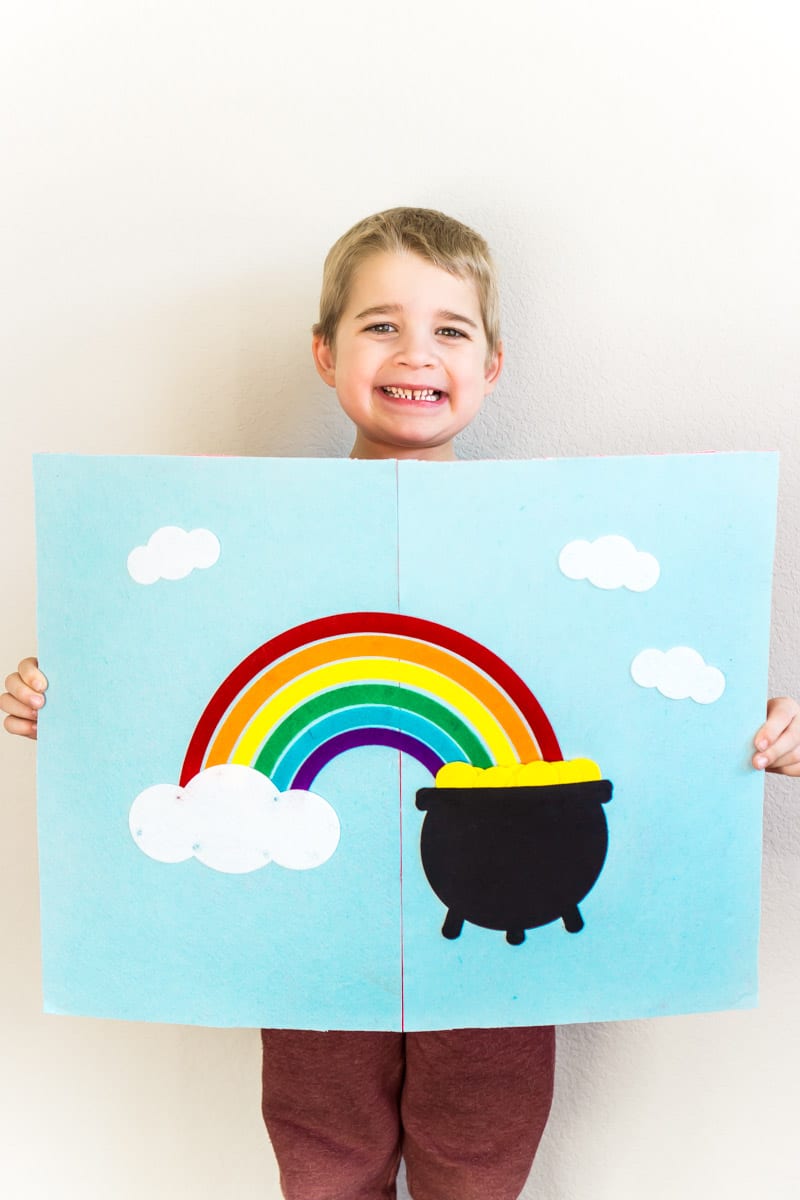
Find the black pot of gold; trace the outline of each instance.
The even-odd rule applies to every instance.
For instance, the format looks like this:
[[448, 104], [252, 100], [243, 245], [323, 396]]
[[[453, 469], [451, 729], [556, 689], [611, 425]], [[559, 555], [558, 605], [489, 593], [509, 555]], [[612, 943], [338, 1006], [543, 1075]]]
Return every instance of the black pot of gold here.
[[607, 856], [608, 830], [603, 806], [611, 799], [612, 785], [588, 759], [562, 763], [538, 763], [516, 768], [475, 769], [466, 764], [449, 764], [438, 773], [435, 787], [419, 789], [415, 803], [425, 814], [421, 835], [421, 861], [430, 886], [448, 910], [441, 932], [447, 939], [459, 938], [465, 921], [484, 928], [505, 931], [507, 942], [517, 946], [525, 940], [525, 931], [560, 919], [568, 933], [580, 932], [584, 923], [578, 906], [597, 881]]

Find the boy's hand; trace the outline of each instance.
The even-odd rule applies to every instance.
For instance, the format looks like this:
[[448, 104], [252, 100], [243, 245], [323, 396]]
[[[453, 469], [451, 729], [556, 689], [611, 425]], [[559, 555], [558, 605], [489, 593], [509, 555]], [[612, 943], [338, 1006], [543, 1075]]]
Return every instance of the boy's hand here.
[[751, 762], [755, 768], [800, 778], [800, 705], [788, 696], [769, 699], [767, 706], [767, 719], [753, 739], [756, 750]]
[[48, 685], [47, 680], [38, 668], [38, 659], [30, 657], [25, 659], [20, 663], [17, 671], [5, 680], [6, 692], [0, 696], [0, 711], [7, 713], [3, 726], [9, 733], [36, 739], [39, 711], [45, 702], [44, 693]]

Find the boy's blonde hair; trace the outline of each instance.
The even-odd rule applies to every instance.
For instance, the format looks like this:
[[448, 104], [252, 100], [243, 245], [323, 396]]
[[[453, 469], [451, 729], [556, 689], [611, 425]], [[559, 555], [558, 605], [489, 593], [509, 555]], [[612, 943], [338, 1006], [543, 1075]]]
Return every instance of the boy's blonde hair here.
[[331, 248], [324, 262], [319, 321], [312, 327], [314, 334], [333, 348], [338, 326], [347, 304], [355, 270], [367, 258], [377, 253], [414, 253], [456, 277], [471, 279], [476, 286], [487, 343], [487, 358], [493, 357], [499, 347], [499, 299], [496, 273], [487, 242], [481, 235], [462, 223], [438, 211], [420, 208], [398, 207], [375, 214], [360, 221], [338, 239]]

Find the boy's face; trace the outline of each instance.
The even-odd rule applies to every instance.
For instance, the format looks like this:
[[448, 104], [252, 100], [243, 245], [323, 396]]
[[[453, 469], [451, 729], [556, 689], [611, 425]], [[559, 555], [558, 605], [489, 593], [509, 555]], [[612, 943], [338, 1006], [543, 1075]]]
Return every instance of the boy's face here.
[[334, 387], [343, 410], [358, 428], [353, 457], [453, 458], [452, 439], [469, 424], [496, 383], [502, 364], [502, 348], [489, 360], [477, 289], [471, 280], [457, 278], [414, 254], [379, 253], [365, 260], [355, 272], [349, 300], [338, 327], [334, 347], [314, 337], [313, 352], [318, 371], [325, 382]]

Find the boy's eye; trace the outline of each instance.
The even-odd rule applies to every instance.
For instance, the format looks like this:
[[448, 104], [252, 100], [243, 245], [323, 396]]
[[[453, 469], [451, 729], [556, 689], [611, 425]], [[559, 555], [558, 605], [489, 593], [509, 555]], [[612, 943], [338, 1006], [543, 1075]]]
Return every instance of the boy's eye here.
[[443, 336], [453, 338], [465, 338], [469, 336], [461, 329], [450, 327], [443, 327], [436, 332]]
[[367, 332], [383, 333], [395, 331], [395, 326], [387, 322], [381, 322], [367, 327]]

